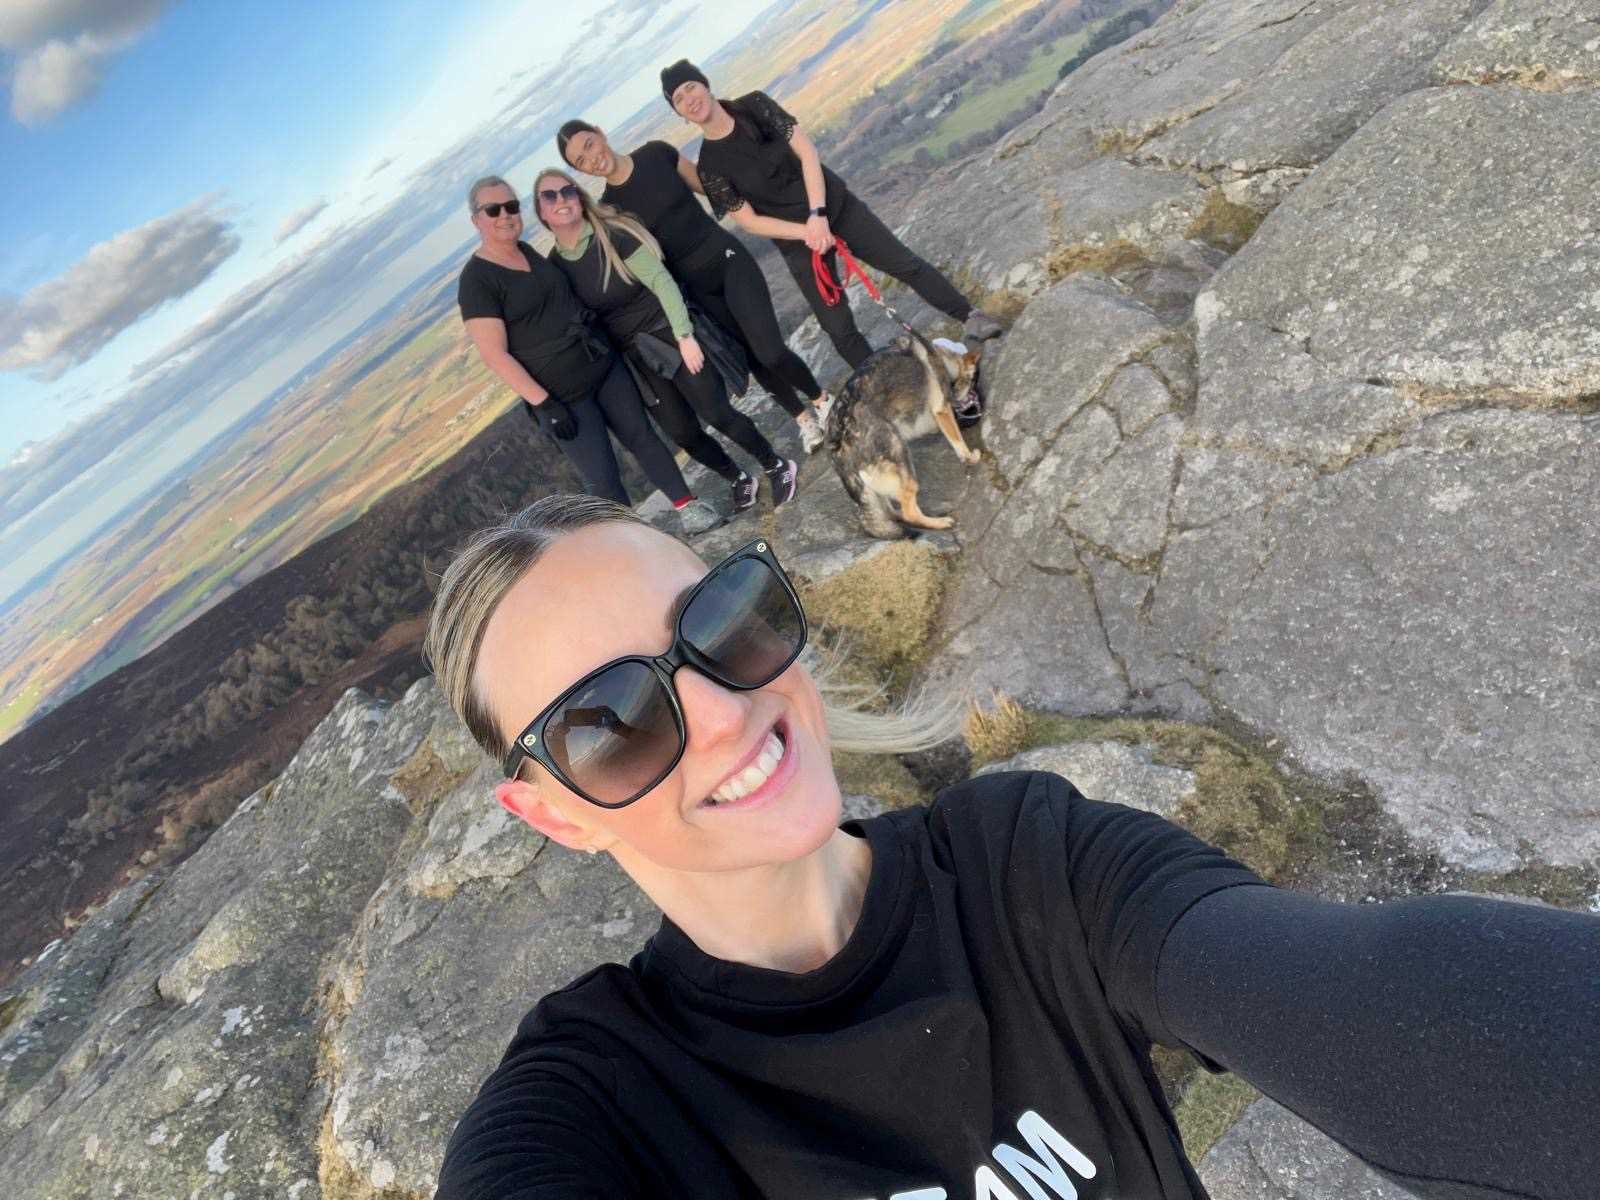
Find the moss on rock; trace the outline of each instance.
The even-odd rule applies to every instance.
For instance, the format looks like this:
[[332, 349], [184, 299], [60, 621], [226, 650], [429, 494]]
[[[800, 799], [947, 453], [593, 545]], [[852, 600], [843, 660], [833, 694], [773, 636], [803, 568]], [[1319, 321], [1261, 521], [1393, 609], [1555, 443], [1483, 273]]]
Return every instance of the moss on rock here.
[[1242, 248], [1255, 233], [1265, 218], [1265, 214], [1248, 206], [1229, 201], [1220, 187], [1208, 191], [1205, 206], [1192, 222], [1186, 232], [1187, 237], [1204, 241], [1231, 254]]
[[1247, 1082], [1232, 1074], [1213, 1074], [1197, 1065], [1174, 1110], [1186, 1155], [1197, 1162], [1261, 1094]]
[[902, 690], [928, 653], [950, 569], [947, 558], [923, 541], [901, 541], [888, 546], [818, 584], [802, 583], [799, 588], [809, 619], [829, 632], [829, 637], [847, 642], [852, 656], [867, 661], [875, 677], [893, 691]]
[[1486, 894], [1523, 897], [1559, 907], [1573, 909], [1594, 909], [1600, 902], [1600, 865], [1580, 866], [1551, 866], [1532, 862], [1528, 847], [1523, 854], [1531, 860], [1508, 872], [1499, 873], [1472, 871], [1463, 873], [1458, 882], [1459, 890]]
[[1149, 747], [1156, 764], [1190, 770], [1195, 776], [1195, 794], [1181, 805], [1175, 818], [1196, 835], [1215, 844], [1275, 883], [1302, 877], [1308, 864], [1320, 860], [1326, 836], [1318, 805], [1311, 797], [1318, 785], [1289, 776], [1268, 757], [1226, 733], [1212, 728], [1162, 720], [1126, 718], [1072, 718], [1024, 708], [1001, 695], [987, 709], [968, 720], [967, 738], [975, 767], [1038, 747], [1084, 741], [1116, 741]]
[[19, 994], [0, 1000], [0, 1033], [4, 1032], [13, 1022], [21, 1010], [25, 1002], [25, 995]]
[[834, 767], [842, 792], [848, 795], [866, 795], [878, 800], [890, 808], [906, 808], [927, 802], [932, 798], [901, 761], [893, 755], [865, 754], [839, 751], [833, 754]]

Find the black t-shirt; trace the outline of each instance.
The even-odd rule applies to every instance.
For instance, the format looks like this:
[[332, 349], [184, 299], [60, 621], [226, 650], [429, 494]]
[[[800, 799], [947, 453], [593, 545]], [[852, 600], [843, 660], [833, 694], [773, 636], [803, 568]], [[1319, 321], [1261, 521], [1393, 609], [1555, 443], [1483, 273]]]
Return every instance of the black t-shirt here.
[[587, 327], [587, 313], [580, 305], [564, 273], [526, 243], [517, 243], [529, 265], [529, 272], [516, 271], [473, 254], [461, 271], [458, 286], [458, 302], [463, 320], [484, 317], [500, 318], [505, 324], [508, 351], [541, 386], [558, 398], [571, 401], [586, 397], [606, 377], [614, 354], [599, 334]]
[[845, 826], [872, 843], [872, 871], [859, 921], [842, 951], [817, 971], [796, 975], [711, 959], [668, 921], [628, 966], [604, 965], [537, 1004], [456, 1129], [444, 1161], [437, 1200], [542, 1200], [557, 1197], [804, 1197], [808, 1200], [862, 1200], [909, 1192], [921, 1197], [1024, 1196], [1190, 1200], [1205, 1194], [1187, 1161], [1146, 1055], [1151, 1039], [1173, 1041], [1155, 1004], [1156, 961], [1167, 933], [1195, 902], [1220, 889], [1261, 882], [1255, 874], [1160, 817], [1084, 798], [1059, 776], [1019, 773], [984, 776], [948, 790], [932, 805]]
[[677, 171], [680, 151], [663, 141], [650, 141], [632, 151], [633, 169], [627, 181], [620, 185], [608, 184], [601, 195], [601, 201], [636, 216], [661, 244], [664, 259], [670, 263], [687, 260], [709, 240], [720, 240], [726, 234], [709, 215]]
[[[568, 279], [579, 302], [597, 315], [609, 333], [623, 345], [636, 334], [666, 326], [667, 319], [660, 302], [653, 293], [635, 278], [625, 280], [613, 269], [606, 279], [604, 257], [597, 236], [591, 235], [586, 251], [578, 260], [570, 260], [554, 249], [550, 260]], [[612, 229], [609, 233], [618, 255], [625, 260], [641, 247], [638, 240], [622, 230]]]
[[[798, 121], [767, 94], [758, 91], [721, 103], [734, 119], [734, 130], [724, 138], [704, 139], [698, 163], [700, 177], [713, 211], [719, 219], [748, 201], [757, 214], [803, 223], [811, 214], [800, 161], [788, 142]], [[837, 216], [847, 194], [846, 184], [824, 164], [823, 171], [829, 217]]]

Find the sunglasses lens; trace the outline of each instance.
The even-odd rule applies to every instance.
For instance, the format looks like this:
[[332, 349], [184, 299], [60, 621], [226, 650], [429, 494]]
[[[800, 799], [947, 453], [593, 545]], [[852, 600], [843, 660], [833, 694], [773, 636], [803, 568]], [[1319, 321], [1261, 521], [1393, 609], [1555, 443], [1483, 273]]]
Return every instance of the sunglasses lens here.
[[608, 669], [571, 696], [545, 725], [545, 748], [570, 782], [594, 801], [612, 805], [624, 803], [661, 780], [683, 745], [669, 696], [659, 677], [642, 663], [625, 662]]
[[763, 686], [781, 673], [798, 654], [804, 643], [804, 625], [800, 609], [776, 572], [760, 558], [742, 558], [727, 566], [706, 581], [683, 612], [680, 625], [684, 639], [706, 660], [707, 667], [725, 683], [748, 688]]

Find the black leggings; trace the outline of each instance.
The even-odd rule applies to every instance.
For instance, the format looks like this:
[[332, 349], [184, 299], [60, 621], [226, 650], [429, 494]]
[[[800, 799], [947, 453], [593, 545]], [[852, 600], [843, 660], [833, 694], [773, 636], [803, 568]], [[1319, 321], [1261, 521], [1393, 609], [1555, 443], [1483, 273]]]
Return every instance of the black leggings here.
[[1454, 1200], [1595, 1196], [1600, 1178], [1600, 1042], [1600, 919], [1587, 914], [1477, 898], [1438, 896], [1363, 905], [1334, 903], [1268, 887], [1238, 886], [1206, 896], [1175, 924], [1159, 952], [1155, 1000], [1168, 1028], [1159, 1040], [1186, 1045], [1257, 1086], [1418, 1196]]
[[633, 454], [649, 481], [676, 504], [690, 498], [690, 492], [672, 454], [651, 426], [634, 380], [620, 357], [614, 359], [610, 371], [590, 395], [567, 404], [579, 428], [575, 438], [555, 442], [576, 468], [589, 494], [604, 497], [625, 505], [632, 503], [624, 486], [608, 432]]
[[742, 243], [722, 230], [720, 236], [680, 263], [673, 263], [673, 274], [692, 300], [728, 332], [737, 332], [749, 349], [753, 376], [789, 414], [798, 416], [806, 410], [806, 402], [823, 391], [805, 362], [787, 345], [779, 326], [766, 280], [757, 262]]
[[737, 411], [729, 401], [724, 381], [708, 359], [697, 374], [682, 366], [670, 381], [640, 366], [640, 374], [658, 402], [650, 411], [671, 439], [697, 461], [730, 482], [745, 474], [701, 425], [704, 420], [753, 457], [764, 470], [780, 464], [782, 459], [749, 417]]
[[[964, 321], [974, 307], [939, 271], [905, 246], [860, 199], [848, 193], [830, 227], [835, 237], [845, 242], [854, 258], [906, 284], [927, 303], [959, 321]], [[790, 272], [837, 351], [854, 370], [873, 350], [856, 326], [847, 296], [832, 308], [823, 303], [816, 287], [811, 251], [803, 241], [786, 239], [776, 242]], [[843, 284], [836, 253], [831, 252], [824, 258], [835, 279]]]

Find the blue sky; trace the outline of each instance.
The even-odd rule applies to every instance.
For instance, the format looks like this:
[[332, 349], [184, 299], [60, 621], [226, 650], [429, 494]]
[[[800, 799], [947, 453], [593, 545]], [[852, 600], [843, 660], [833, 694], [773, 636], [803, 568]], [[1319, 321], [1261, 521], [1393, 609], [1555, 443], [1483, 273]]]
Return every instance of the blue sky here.
[[674, 56], [707, 57], [743, 29], [771, 0], [509, 0], [494, 6], [432, 0], [366, 2], [105, 0], [0, 0], [0, 155], [7, 183], [0, 195], [0, 600], [192, 457], [197, 450], [472, 235], [458, 194], [475, 175], [495, 169], [516, 180], [550, 158], [553, 126], [574, 112], [615, 124], [657, 95], [655, 69]]
[[26, 127], [9, 112], [0, 130], [0, 154], [11, 180], [0, 206], [0, 295], [20, 295], [70, 269], [97, 243], [212, 194], [234, 213], [242, 244], [233, 259], [197, 289], [116, 338], [94, 359], [50, 383], [18, 370], [0, 372], [0, 462], [23, 441], [38, 439], [88, 410], [80, 396], [114, 389], [134, 361], [160, 340], [276, 257], [272, 236], [280, 219], [337, 185], [353, 161], [377, 146], [416, 96], [415, 85], [433, 78], [468, 31], [458, 28], [465, 6], [434, 0], [406, 0], [381, 6], [315, 3], [207, 3], [175, 6], [110, 66], [99, 92], [55, 118]]

